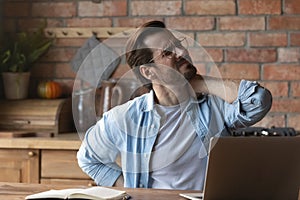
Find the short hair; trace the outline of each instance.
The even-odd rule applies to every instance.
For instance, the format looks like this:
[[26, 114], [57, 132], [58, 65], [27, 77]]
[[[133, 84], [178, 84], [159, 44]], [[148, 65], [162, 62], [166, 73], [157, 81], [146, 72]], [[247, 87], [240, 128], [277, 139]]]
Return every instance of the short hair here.
[[147, 36], [160, 32], [165, 31], [166, 27], [164, 23], [163, 22], [154, 20], [155, 21], [150, 21], [140, 26], [127, 41], [126, 50], [126, 61], [127, 63], [131, 68], [137, 77], [147, 89], [152, 89], [152, 83], [147, 79], [140, 73], [140, 66], [145, 65], [150, 63], [153, 58], [153, 49], [151, 48], [146, 47], [144, 41]]

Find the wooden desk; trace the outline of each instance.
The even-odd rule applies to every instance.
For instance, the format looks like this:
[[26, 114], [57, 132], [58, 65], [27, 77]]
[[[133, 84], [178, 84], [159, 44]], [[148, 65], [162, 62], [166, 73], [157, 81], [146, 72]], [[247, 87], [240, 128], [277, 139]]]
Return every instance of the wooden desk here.
[[[27, 195], [53, 189], [78, 188], [74, 186], [50, 185], [40, 184], [16, 183], [10, 183], [0, 182], [0, 199], [11, 200], [24, 200]], [[185, 199], [181, 197], [180, 198], [179, 193], [186, 192], [196, 192], [194, 191], [170, 190], [148, 189], [144, 189], [140, 188], [136, 189], [126, 188], [115, 188], [117, 189], [124, 190], [130, 195], [132, 200], [157, 200], [155, 199], [163, 200], [176, 199], [180, 200], [184, 200]], [[85, 188], [82, 186], [78, 186], [79, 189], [80, 188]]]

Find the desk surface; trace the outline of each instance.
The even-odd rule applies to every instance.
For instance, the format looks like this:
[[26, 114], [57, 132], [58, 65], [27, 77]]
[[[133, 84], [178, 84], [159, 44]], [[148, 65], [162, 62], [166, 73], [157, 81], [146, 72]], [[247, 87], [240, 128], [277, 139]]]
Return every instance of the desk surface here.
[[[56, 189], [75, 188], [75, 186], [65, 186], [36, 184], [16, 183], [10, 183], [0, 182], [0, 199], [11, 200], [24, 200], [27, 195], [48, 190], [52, 189]], [[124, 190], [130, 195], [132, 200], [153, 200], [157, 199], [161, 200], [174, 199], [183, 200], [185, 199], [181, 197], [180, 198], [179, 193], [186, 192], [196, 192], [194, 191], [171, 190], [148, 189], [144, 189], [140, 188], [136, 189], [126, 188], [115, 188], [117, 189]]]
[[11, 148], [38, 149], [59, 149], [72, 150], [76, 150], [80, 147], [81, 143], [80, 136], [76, 133], [68, 133], [64, 134], [59, 134], [58, 136], [52, 137], [37, 137], [5, 138], [1, 138], [0, 143], [0, 148]]

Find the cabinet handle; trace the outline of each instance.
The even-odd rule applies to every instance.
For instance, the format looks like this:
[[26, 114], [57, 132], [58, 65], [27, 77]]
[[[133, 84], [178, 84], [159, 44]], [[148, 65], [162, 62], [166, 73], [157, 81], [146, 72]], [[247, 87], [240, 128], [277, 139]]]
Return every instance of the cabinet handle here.
[[93, 182], [91, 182], [89, 183], [88, 184], [89, 188], [91, 186], [96, 186], [98, 185]]
[[31, 157], [35, 156], [35, 152], [31, 151], [29, 151], [28, 154], [29, 157]]

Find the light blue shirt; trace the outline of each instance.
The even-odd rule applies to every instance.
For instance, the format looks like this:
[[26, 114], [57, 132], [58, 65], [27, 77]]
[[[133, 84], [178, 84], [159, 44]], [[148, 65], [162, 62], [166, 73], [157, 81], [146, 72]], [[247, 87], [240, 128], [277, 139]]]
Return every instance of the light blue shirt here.
[[[116, 107], [105, 113], [99, 121], [86, 132], [85, 138], [77, 154], [78, 163], [82, 170], [90, 176], [98, 185], [107, 186], [112, 186], [120, 175], [122, 173], [124, 177], [124, 186], [133, 188], [140, 187], [149, 188], [149, 184], [150, 172], [149, 165], [156, 139], [164, 117], [162, 113], [159, 114], [154, 107], [155, 104], [153, 90], [124, 104]], [[210, 138], [214, 136], [227, 135], [229, 130], [250, 126], [261, 120], [271, 108], [272, 100], [271, 93], [256, 82], [242, 80], [239, 87], [238, 98], [232, 103], [228, 103], [218, 97], [209, 95], [205, 96], [199, 100], [191, 99], [182, 109], [190, 119], [198, 136], [204, 145], [204, 149], [208, 149]], [[116, 162], [117, 156], [121, 156], [121, 168]], [[204, 170], [202, 167], [198, 170]]]

